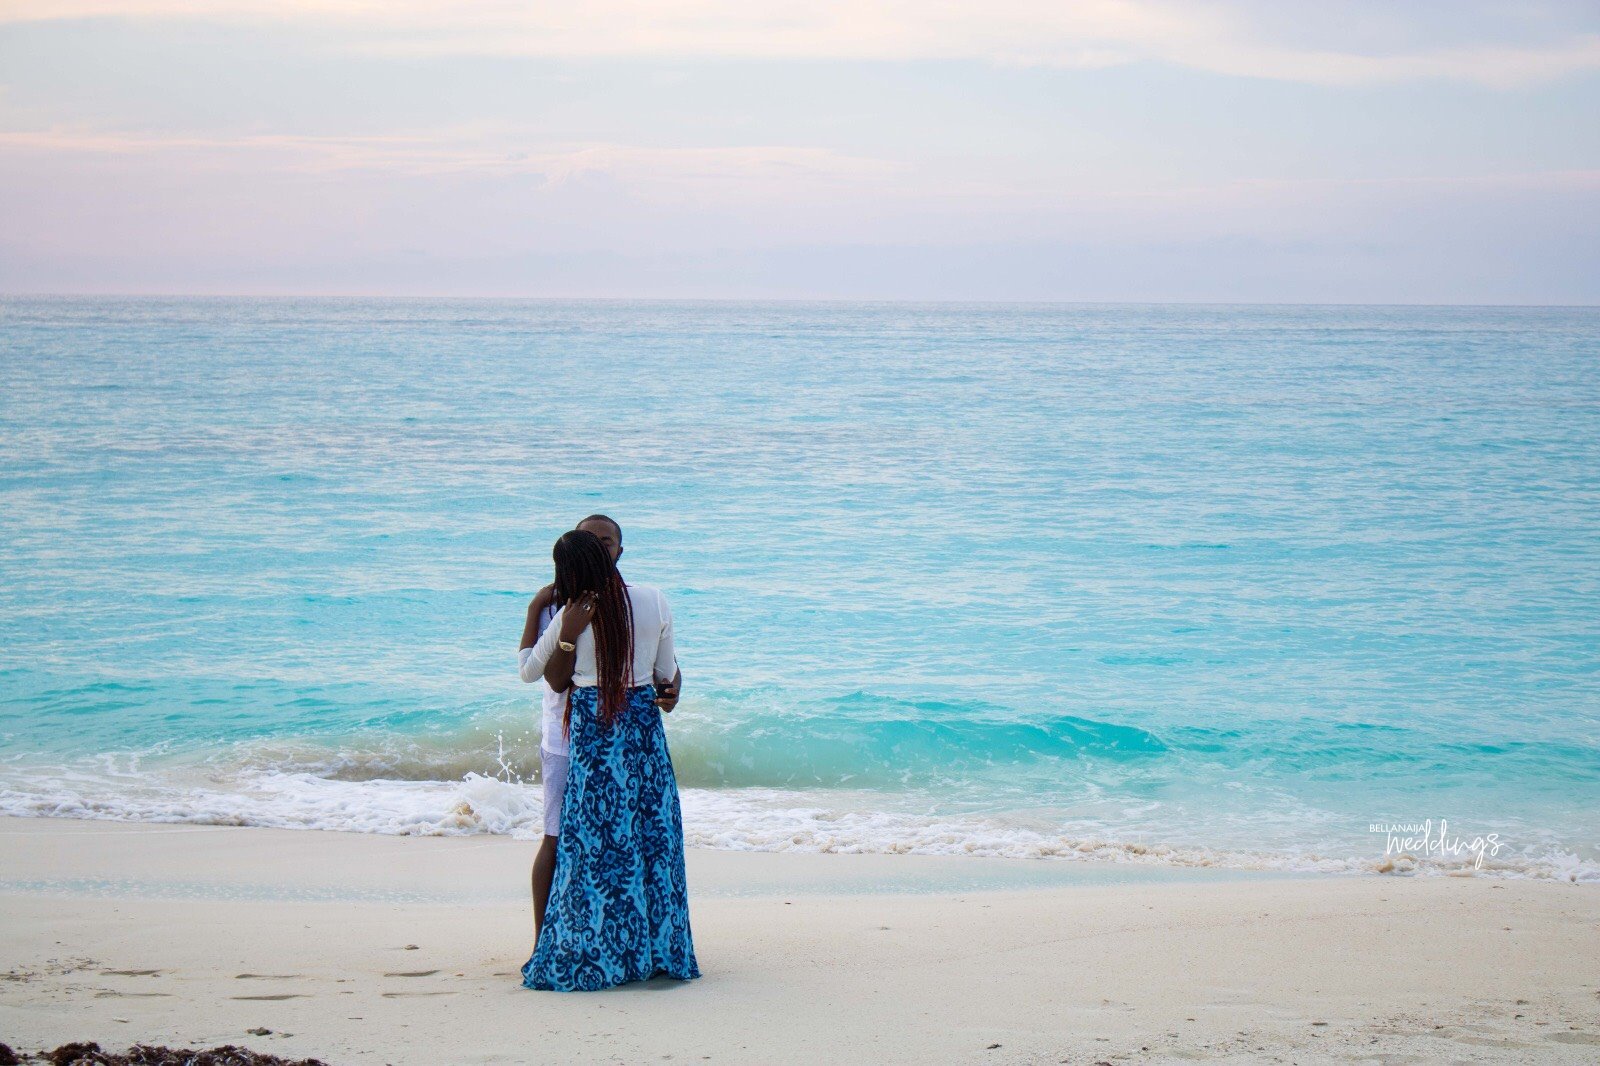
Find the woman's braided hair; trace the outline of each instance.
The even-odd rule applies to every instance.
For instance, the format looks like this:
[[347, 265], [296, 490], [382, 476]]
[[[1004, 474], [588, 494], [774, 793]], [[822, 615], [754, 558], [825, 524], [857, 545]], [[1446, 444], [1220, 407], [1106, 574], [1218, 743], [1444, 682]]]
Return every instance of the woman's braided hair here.
[[[633, 640], [633, 618], [627, 588], [610, 554], [598, 537], [586, 531], [575, 530], [561, 535], [554, 547], [555, 579], [553, 603], [562, 608], [587, 592], [597, 593], [596, 609], [590, 624], [594, 639], [599, 695], [599, 720], [607, 726], [623, 711], [632, 682]], [[570, 737], [571, 702], [569, 698], [563, 728]]]

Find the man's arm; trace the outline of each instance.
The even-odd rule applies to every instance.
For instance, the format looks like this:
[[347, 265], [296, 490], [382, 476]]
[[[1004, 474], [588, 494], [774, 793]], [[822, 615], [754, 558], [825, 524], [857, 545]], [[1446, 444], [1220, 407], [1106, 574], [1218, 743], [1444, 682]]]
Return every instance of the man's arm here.
[[[671, 609], [665, 597], [657, 590], [661, 624], [652, 679], [656, 685], [658, 709], [664, 712], [671, 712], [678, 703], [681, 692], [682, 677], [677, 662]], [[663, 682], [669, 668], [672, 672], [670, 681]]]
[[681, 670], [675, 670], [674, 678], [669, 682], [662, 683], [658, 682], [656, 686], [658, 709], [669, 714], [675, 707], [681, 697], [682, 678]]
[[538, 591], [528, 607], [527, 616], [519, 650], [533, 647], [540, 635], [538, 625], [540, 616], [553, 599], [553, 584], [545, 586]]

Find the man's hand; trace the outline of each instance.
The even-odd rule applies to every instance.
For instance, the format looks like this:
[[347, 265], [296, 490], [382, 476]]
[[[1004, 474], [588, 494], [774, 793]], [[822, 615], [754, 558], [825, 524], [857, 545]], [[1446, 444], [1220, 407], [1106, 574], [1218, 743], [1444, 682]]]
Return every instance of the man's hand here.
[[681, 675], [668, 682], [656, 682], [656, 700], [658, 708], [661, 712], [670, 713], [678, 703], [681, 691]]
[[530, 602], [526, 616], [524, 632], [521, 641], [520, 648], [528, 648], [533, 646], [539, 636], [538, 625], [539, 618], [545, 606], [549, 604], [553, 594], [553, 585], [546, 585], [538, 591]]

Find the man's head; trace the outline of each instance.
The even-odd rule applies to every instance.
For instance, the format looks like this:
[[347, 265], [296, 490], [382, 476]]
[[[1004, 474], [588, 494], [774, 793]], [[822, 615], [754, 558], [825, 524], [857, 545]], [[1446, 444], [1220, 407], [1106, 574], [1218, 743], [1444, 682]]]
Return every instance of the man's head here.
[[593, 514], [580, 521], [575, 528], [596, 535], [610, 553], [614, 563], [618, 560], [623, 552], [621, 527], [616, 521], [603, 514]]

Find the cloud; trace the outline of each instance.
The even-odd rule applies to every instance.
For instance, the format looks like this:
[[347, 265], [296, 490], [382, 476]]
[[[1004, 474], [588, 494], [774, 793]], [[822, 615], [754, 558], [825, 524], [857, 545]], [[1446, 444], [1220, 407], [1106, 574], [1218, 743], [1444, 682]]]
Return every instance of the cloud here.
[[1325, 229], [1332, 204], [1411, 203], [1444, 197], [1459, 203], [1474, 198], [1541, 200], [1600, 194], [1600, 169], [1359, 177], [1237, 177], [1195, 181], [1168, 174], [1103, 175], [1053, 167], [1016, 169], [1004, 164], [957, 173], [940, 166], [846, 154], [825, 148], [788, 145], [669, 147], [613, 143], [541, 143], [532, 130], [495, 123], [476, 123], [458, 127], [373, 135], [240, 134], [236, 135], [159, 134], [62, 127], [30, 131], [0, 131], [0, 153], [36, 175], [183, 175], [216, 188], [309, 177], [333, 180], [365, 196], [400, 179], [416, 179], [442, 199], [478, 196], [487, 188], [579, 194], [588, 208], [605, 215], [620, 200], [678, 206], [742, 219], [746, 208], [764, 210], [758, 232], [806, 232], [831, 215], [843, 233], [893, 228], [895, 240], [988, 238], [998, 229], [1016, 238], [1052, 230], [1117, 232], [1133, 224], [1145, 233], [1243, 231], [1266, 233]]
[[[294, 25], [330, 35], [353, 49], [414, 54], [867, 60], [872, 61], [956, 60], [1091, 68], [1151, 61], [1233, 76], [1336, 85], [1357, 85], [1419, 79], [1452, 79], [1506, 88], [1600, 68], [1600, 34], [1589, 20], [1541, 16], [1537, 10], [1389, 5], [1374, 9], [1350, 8], [1348, 19], [1316, 16], [1312, 33], [1294, 25], [1294, 5], [1260, 6], [1199, 0], [961, 0], [933, 5], [922, 0], [791, 0], [755, 4], [733, 0], [683, 0], [670, 4], [640, 0], [599, 0], [582, 4], [501, 0], [463, 0], [453, 3], [394, 0], [13, 0], [0, 6], [0, 23], [97, 18], [172, 19]], [[1375, 47], [1374, 39], [1395, 41], [1393, 48]]]
[[550, 187], [601, 175], [638, 188], [679, 186], [720, 189], [776, 183], [804, 187], [876, 185], [903, 169], [900, 164], [813, 147], [774, 145], [691, 147], [661, 147], [603, 143], [534, 145], [526, 132], [481, 123], [471, 127], [393, 135], [336, 135], [250, 134], [234, 136], [206, 136], [63, 129], [0, 132], [0, 151], [50, 156], [99, 155], [122, 158], [130, 156], [183, 155], [185, 164], [221, 169], [269, 165], [278, 172], [325, 173], [371, 171], [397, 175], [441, 176], [464, 175], [538, 175]]
[[1101, 175], [998, 168], [960, 178], [935, 165], [895, 167], [782, 145], [679, 150], [624, 144], [538, 144], [526, 129], [485, 126], [374, 136], [165, 136], [65, 128], [0, 135], [0, 291], [329, 292], [533, 295], [968, 299], [1148, 299], [1591, 302], [1596, 298], [1595, 239], [1600, 173], [1595, 170], [1374, 178], [1197, 179], [1158, 174], [1119, 183]]

